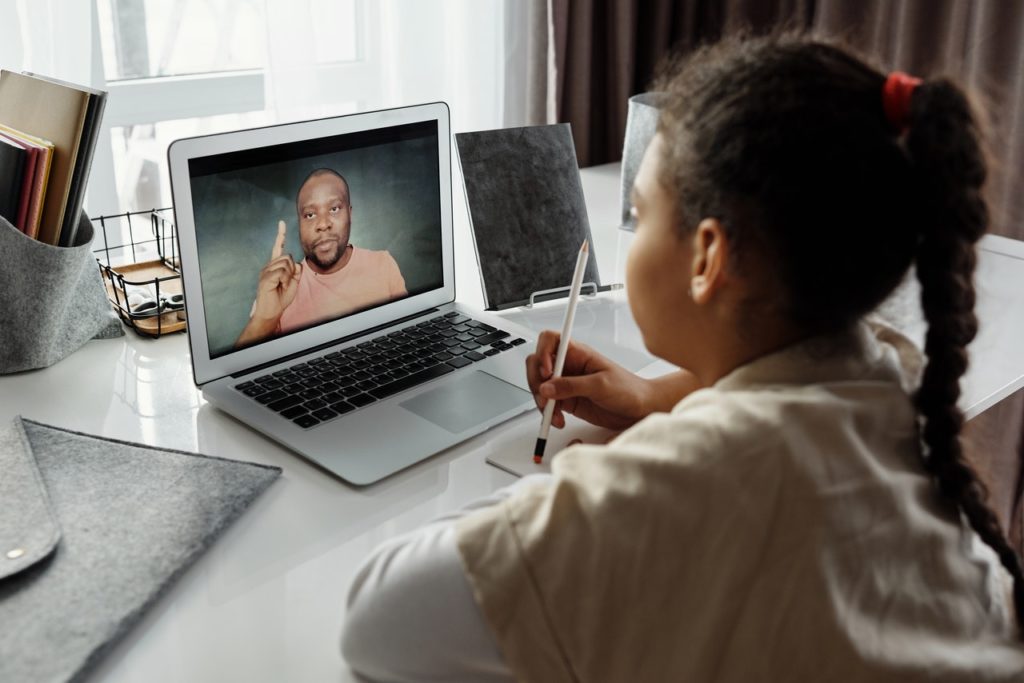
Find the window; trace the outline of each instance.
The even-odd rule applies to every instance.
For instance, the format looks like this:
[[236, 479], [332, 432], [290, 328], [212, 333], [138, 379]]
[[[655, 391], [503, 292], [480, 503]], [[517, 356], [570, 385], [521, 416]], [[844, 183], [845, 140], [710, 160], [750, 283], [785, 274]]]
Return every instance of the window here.
[[454, 131], [501, 127], [505, 121], [505, 76], [510, 63], [505, 44], [516, 44], [516, 36], [506, 36], [506, 11], [520, 0], [93, 0], [93, 82], [110, 93], [90, 179], [87, 207], [93, 216], [171, 205], [165, 150], [174, 139], [235, 129], [434, 101], [448, 102]]
[[[90, 210], [95, 214], [169, 206], [171, 201], [165, 161], [167, 145], [178, 138], [270, 124], [279, 119], [266, 94], [276, 86], [268, 73], [279, 63], [293, 61], [297, 69], [330, 71], [371, 72], [358, 80], [372, 80], [378, 70], [366, 60], [365, 23], [362, 0], [308, 0], [304, 3], [281, 0], [96, 0], [97, 29], [93, 49], [101, 55], [103, 75], [110, 95], [104, 119], [106, 131], [99, 143], [97, 161], [106, 154], [108, 163], [96, 163], [89, 185]], [[357, 110], [358, 101], [315, 101], [304, 108], [310, 117], [343, 114]], [[287, 56], [301, 34], [307, 51], [296, 61]]]
[[108, 83], [122, 80], [262, 68], [266, 66], [266, 54], [263, 41], [251, 39], [265, 32], [265, 8], [262, 0], [174, 0], [170, 1], [142, 0], [98, 0], [97, 4], [104, 73]]

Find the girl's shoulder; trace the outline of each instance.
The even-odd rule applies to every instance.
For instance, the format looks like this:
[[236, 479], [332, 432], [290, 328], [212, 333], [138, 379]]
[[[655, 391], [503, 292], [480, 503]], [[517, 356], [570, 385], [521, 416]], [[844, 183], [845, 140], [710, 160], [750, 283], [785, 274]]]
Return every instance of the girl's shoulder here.
[[813, 489], [837, 483], [838, 478], [859, 477], [896, 467], [903, 469], [918, 452], [915, 411], [908, 394], [895, 382], [850, 380], [802, 384], [763, 384], [725, 389], [717, 387], [702, 389], [685, 398], [671, 412], [651, 415], [604, 446], [585, 446], [575, 455], [567, 451], [561, 467], [567, 469], [578, 458], [579, 470], [591, 469], [597, 461], [610, 470], [657, 471], [659, 477], [670, 471], [684, 477], [707, 477], [714, 480], [752, 471], [802, 482]]

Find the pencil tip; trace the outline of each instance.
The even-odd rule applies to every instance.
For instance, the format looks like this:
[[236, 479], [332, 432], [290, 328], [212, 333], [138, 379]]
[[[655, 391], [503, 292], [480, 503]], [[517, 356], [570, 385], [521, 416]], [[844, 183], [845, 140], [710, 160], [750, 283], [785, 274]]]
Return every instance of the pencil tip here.
[[546, 447], [546, 438], [538, 438], [535, 445], [534, 454], [533, 458], [535, 463], [540, 464]]
[[589, 252], [589, 239], [585, 240], [581, 248], [581, 251], [585, 252]]

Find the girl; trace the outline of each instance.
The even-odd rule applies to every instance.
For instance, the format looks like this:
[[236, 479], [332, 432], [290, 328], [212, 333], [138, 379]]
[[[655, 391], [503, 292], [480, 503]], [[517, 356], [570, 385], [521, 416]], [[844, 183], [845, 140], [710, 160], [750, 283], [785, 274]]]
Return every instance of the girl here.
[[[1024, 576], [960, 447], [959, 380], [967, 365], [966, 344], [974, 337], [973, 245], [986, 231], [985, 168], [976, 120], [961, 90], [945, 78], [921, 82], [901, 74], [884, 75], [836, 47], [802, 38], [736, 41], [704, 49], [671, 67], [657, 89], [666, 92], [662, 118], [634, 185], [637, 236], [629, 254], [626, 292], [649, 351], [685, 370], [652, 382], [635, 377], [581, 344], [572, 345], [563, 379], [550, 379], [557, 335], [544, 333], [526, 368], [539, 404], [557, 398], [561, 410], [625, 432], [605, 446], [575, 446], [560, 454], [550, 477], [527, 477], [506, 490], [379, 549], [353, 583], [342, 648], [349, 665], [366, 677], [385, 680], [664, 681], [1024, 681], [1024, 652], [1018, 628], [1024, 609]], [[862, 319], [892, 292], [913, 263], [928, 327], [924, 359], [897, 333]]]

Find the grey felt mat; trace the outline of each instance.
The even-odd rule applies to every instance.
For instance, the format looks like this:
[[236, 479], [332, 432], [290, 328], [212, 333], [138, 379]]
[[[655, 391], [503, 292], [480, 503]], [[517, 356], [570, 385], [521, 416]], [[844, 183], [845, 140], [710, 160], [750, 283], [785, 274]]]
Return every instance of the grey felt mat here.
[[0, 374], [45, 367], [62, 359], [91, 339], [123, 336], [121, 325], [107, 298], [97, 264], [90, 248], [94, 229], [87, 216], [82, 213], [74, 247], [56, 247], [29, 238], [0, 216]]
[[[455, 138], [468, 202], [473, 233], [484, 286], [485, 305], [492, 309], [524, 304], [535, 291], [570, 286], [579, 248], [585, 239], [590, 239], [590, 228], [569, 123], [455, 134]], [[596, 256], [591, 239], [590, 254], [584, 281], [600, 285]]]
[[[0, 427], [0, 553], [0, 562], [21, 562], [21, 570], [0, 579], [0, 681], [79, 681], [206, 549], [281, 474], [277, 468], [134, 444], [77, 433], [17, 418], [12, 424]], [[31, 562], [22, 559], [51, 543], [55, 531], [59, 538], [54, 549]]]

